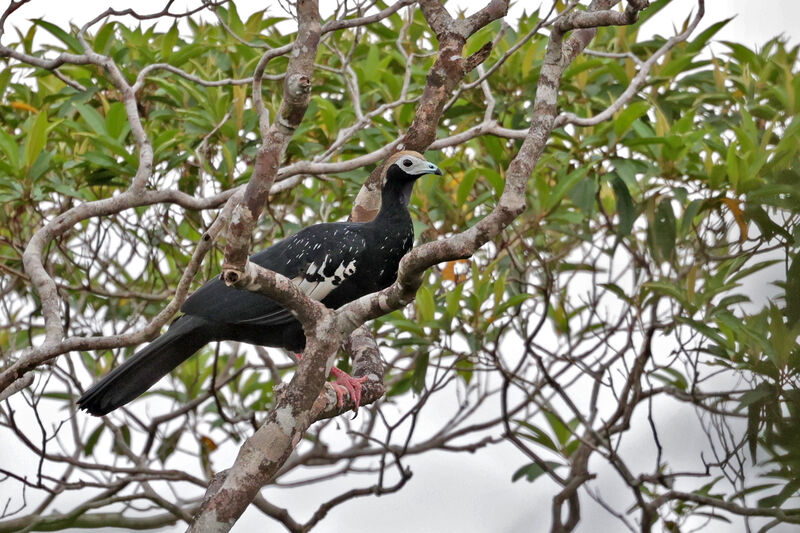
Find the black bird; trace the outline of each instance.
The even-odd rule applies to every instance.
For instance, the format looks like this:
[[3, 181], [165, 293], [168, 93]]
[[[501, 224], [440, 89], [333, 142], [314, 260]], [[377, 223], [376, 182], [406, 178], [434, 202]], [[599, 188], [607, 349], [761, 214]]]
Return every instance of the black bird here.
[[[364, 223], [352, 222], [327, 223], [310, 226], [250, 257], [252, 262], [289, 277], [306, 294], [331, 308], [337, 308], [364, 295], [386, 288], [396, 280], [400, 259], [411, 249], [414, 235], [408, 206], [414, 182], [425, 174], [442, 175], [442, 171], [417, 152], [403, 151], [393, 155], [386, 161], [380, 211], [372, 221]], [[297, 352], [304, 350], [305, 340], [301, 325], [287, 309], [262, 294], [232, 288], [216, 277], [204, 285], [188, 298], [180, 310], [184, 313], [172, 323], [166, 332], [112, 371], [87, 391], [78, 401], [79, 407], [96, 416], [102, 416], [138, 397], [164, 376], [209, 342], [229, 340], [265, 346], [280, 347]], [[334, 368], [333, 373], [359, 406], [361, 382]], [[336, 389], [341, 403], [342, 390]]]

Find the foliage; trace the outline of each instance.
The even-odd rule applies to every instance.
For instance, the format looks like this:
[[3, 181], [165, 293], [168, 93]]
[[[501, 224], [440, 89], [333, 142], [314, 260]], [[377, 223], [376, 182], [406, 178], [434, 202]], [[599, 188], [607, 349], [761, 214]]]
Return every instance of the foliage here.
[[[733, 41], [707, 47], [724, 20], [668, 51], [633, 99], [609, 120], [589, 127], [567, 125], [556, 130], [529, 183], [526, 213], [474, 260], [448, 263], [433, 271], [410, 307], [374, 321], [388, 364], [386, 406], [395, 404], [416, 417], [433, 416], [426, 399], [460, 390], [465, 414], [483, 402], [495, 409], [489, 431], [494, 440], [511, 439], [526, 456], [507, 471], [510, 480], [579, 478], [577, 454], [595, 453], [611, 467], [601, 474], [621, 481], [640, 517], [627, 513], [622, 519], [658, 522], [671, 531], [707, 518], [730, 520], [736, 505], [753, 508], [762, 516], [798, 518], [800, 323], [800, 76], [797, 49], [776, 38], [755, 51]], [[88, 89], [79, 91], [49, 72], [6, 59], [0, 78], [0, 267], [4, 273], [0, 345], [6, 360], [44, 333], [37, 298], [24, 272], [21, 255], [37, 228], [76, 203], [111, 197], [129, 184], [138, 167], [130, 124], [105, 71], [67, 64], [59, 71]], [[90, 335], [138, 328], [160, 311], [214, 214], [211, 209], [185, 210], [163, 202], [84, 222], [47, 250], [46, 268], [57, 279], [72, 334]], [[360, 29], [329, 33], [320, 47], [310, 106], [282, 164], [319, 160], [356, 123], [359, 129], [330, 154], [337, 162], [375, 151], [408, 130], [434, 57], [426, 52], [433, 36], [419, 9], [407, 21], [402, 13]], [[134, 436], [133, 414], [96, 422], [77, 414], [73, 436], [84, 461], [103, 464], [99, 451], [131, 462], [131, 448], [154, 469], [167, 470], [181, 454], [199, 458], [196, 476], [204, 479], [228, 461], [211, 453], [225, 443], [238, 442], [271, 403], [275, 380], [293, 370], [278, 353], [211, 345], [148, 394], [174, 400], [168, 411], [198, 401], [148, 436]], [[258, 123], [247, 84], [204, 85], [155, 69], [139, 93], [140, 111], [156, 157], [151, 190], [176, 189], [196, 197], [213, 197], [248, 181], [256, 149]], [[167, 63], [206, 80], [243, 79], [251, 74], [263, 51], [240, 42], [278, 47], [293, 40], [276, 29], [280, 19], [259, 12], [243, 21], [232, 4], [217, 11], [236, 37], [219, 24], [189, 19], [188, 27], [128, 27], [111, 19], [86, 36], [96, 51], [113, 57], [129, 81], [150, 64]], [[505, 171], [522, 141], [485, 134], [427, 156], [446, 171], [446, 178], [423, 177], [412, 201], [420, 243], [472, 226], [502, 193]], [[601, 29], [590, 48], [620, 56], [581, 55], [564, 74], [559, 109], [584, 118], [597, 115], [619, 98], [637, 72], [637, 65], [665, 43], [665, 38], [638, 39], [639, 24]], [[296, 186], [274, 196], [255, 237], [256, 249], [315, 221], [344, 219], [370, 167], [328, 176], [302, 176]], [[526, 130], [547, 36], [538, 32], [488, 77], [497, 123], [511, 130]], [[114, 365], [118, 355], [108, 351], [63, 358], [42, 370], [30, 401], [69, 416], [77, 391]], [[694, 406], [712, 449], [694, 478], [672, 464], [667, 413], [681, 403]], [[437, 136], [444, 139], [483, 122], [487, 95], [478, 87], [459, 90], [445, 111]], [[80, 49], [74, 33], [38, 19], [11, 47], [41, 55]], [[496, 42], [486, 66], [497, 64], [539, 21], [528, 14]], [[416, 435], [396, 421], [373, 434], [378, 443], [419, 442], [422, 452], [442, 445]], [[286, 57], [269, 62], [263, 99], [272, 116], [278, 109]], [[630, 427], [651, 427], [646, 465], [619, 450]], [[465, 51], [471, 54], [502, 31], [497, 21], [470, 38]], [[304, 458], [323, 451], [328, 423], [308, 434]], [[450, 438], [474, 419], [455, 415], [441, 425]], [[12, 409], [3, 407], [4, 440], [18, 427]], [[208, 257], [202, 279], [216, 275], [221, 249]], [[219, 373], [228, 377], [218, 396], [208, 393]], [[378, 423], [380, 406], [366, 416], [365, 428]], [[360, 123], [360, 115], [381, 106], [387, 108]], [[40, 34], [49, 34], [57, 44], [37, 45]], [[353, 450], [372, 449], [353, 436]], [[403, 86], [408, 58], [412, 53], [407, 90]], [[111, 470], [107, 479], [125, 479], [126, 474]], [[343, 61], [352, 66], [353, 74], [342, 74]]]

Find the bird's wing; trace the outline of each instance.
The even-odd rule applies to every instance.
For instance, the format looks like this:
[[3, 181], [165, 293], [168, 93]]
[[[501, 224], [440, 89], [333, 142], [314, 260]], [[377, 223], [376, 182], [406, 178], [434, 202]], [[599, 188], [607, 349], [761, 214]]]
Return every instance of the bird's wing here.
[[[322, 300], [345, 280], [354, 274], [366, 249], [366, 241], [360, 233], [353, 230], [353, 224], [337, 223], [311, 226], [251, 257], [250, 261], [289, 277], [308, 296], [318, 301]], [[207, 283], [186, 300], [181, 309], [184, 313], [201, 317], [207, 320], [231, 324], [274, 325], [285, 324], [294, 320], [292, 313], [267, 297], [258, 293], [231, 288], [217, 277]]]

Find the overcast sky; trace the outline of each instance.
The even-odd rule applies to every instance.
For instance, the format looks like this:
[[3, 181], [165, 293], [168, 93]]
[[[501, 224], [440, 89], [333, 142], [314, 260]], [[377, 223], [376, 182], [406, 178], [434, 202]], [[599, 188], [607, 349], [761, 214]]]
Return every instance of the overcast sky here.
[[[512, 532], [545, 530], [550, 524], [549, 509], [554, 486], [543, 479], [532, 485], [525, 482], [509, 483], [514, 470], [527, 461], [509, 446], [497, 446], [470, 456], [438, 453], [412, 458], [408, 463], [415, 475], [400, 494], [364, 499], [335, 508], [317, 530], [321, 532], [360, 531], [395, 532], [456, 530], [462, 533]], [[735, 17], [717, 36], [717, 40], [733, 40], [752, 47], [782, 33], [794, 44], [800, 42], [800, 0], [707, 0], [705, 18], [699, 30], [725, 18]], [[76, 2], [48, 0], [34, 0], [15, 13], [10, 21], [11, 25], [27, 29], [26, 19], [45, 17], [52, 22], [63, 24], [69, 21], [82, 24], [106, 8], [110, 2], [91, 0]], [[322, 494], [323, 487], [307, 487], [300, 491], [271, 491], [266, 495], [280, 505], [287, 505], [298, 520], [305, 520], [330, 494]], [[697, 9], [697, 0], [674, 0], [666, 10], [648, 22], [642, 36], [653, 34], [673, 35], [673, 26], [680, 27], [686, 17]], [[585, 508], [579, 532], [619, 531], [619, 524], [603, 511], [594, 508], [585, 497]], [[233, 530], [238, 532], [263, 531], [267, 523], [258, 511], [248, 511]], [[692, 449], [701, 442], [694, 443], [684, 428], [674, 434], [676, 447]], [[236, 2], [243, 17], [261, 7], [265, 3], [249, 0]], [[449, 4], [452, 12], [458, 6], [472, 12], [486, 1], [460, 0]], [[693, 413], [676, 411], [664, 414], [664, 422], [694, 419]], [[164, 2], [137, 0], [136, 9], [143, 12], [154, 10]], [[508, 18], [518, 17], [524, 5], [538, 5], [518, 0]], [[120, 8], [130, 7], [130, 1], [117, 1], [110, 4]], [[329, 0], [321, 0], [323, 10], [335, 4]], [[217, 467], [224, 467], [225, 460], [216, 455]], [[270, 530], [281, 530], [274, 522], [269, 524]], [[635, 433], [629, 446], [637, 446]], [[276, 3], [272, 13], [281, 13]], [[186, 0], [178, 0], [176, 6], [186, 4]]]
[[[752, 46], [759, 44], [779, 34], [784, 34], [795, 44], [800, 38], [800, 0], [707, 0], [705, 20], [701, 25], [701, 29], [721, 19], [735, 17], [718, 35], [717, 39], [737, 41]], [[24, 25], [24, 20], [45, 16], [53, 22], [72, 22], [82, 24], [110, 5], [121, 9], [131, 7], [131, 2], [126, 0], [106, 2], [99, 0], [84, 0], [80, 2], [69, 2], [53, 0], [34, 0], [20, 9], [12, 17], [12, 26]], [[690, 11], [694, 12], [697, 8], [697, 0], [674, 0], [666, 9], [646, 24], [647, 32], [669, 34], [673, 25], [680, 25]], [[283, 13], [275, 0], [237, 0], [236, 4], [239, 12], [246, 16], [266, 5], [272, 5], [271, 12], [275, 14]], [[485, 0], [455, 0], [447, 4], [452, 13], [464, 8], [468, 14], [485, 5]], [[537, 6], [541, 3], [519, 0], [513, 3], [508, 19], [518, 18], [526, 6]], [[144, 12], [158, 8], [164, 2], [153, 0], [136, 0], [135, 9]], [[330, 11], [335, 4], [333, 0], [320, 0], [321, 9]], [[175, 6], [196, 5], [196, 1], [176, 0]]]

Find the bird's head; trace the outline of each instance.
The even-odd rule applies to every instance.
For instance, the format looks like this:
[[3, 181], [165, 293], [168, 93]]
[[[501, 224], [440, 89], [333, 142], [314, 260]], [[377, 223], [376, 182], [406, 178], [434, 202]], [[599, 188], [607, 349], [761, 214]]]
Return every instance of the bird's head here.
[[401, 151], [394, 154], [387, 159], [386, 166], [386, 179], [415, 180], [423, 175], [430, 174], [443, 175], [441, 169], [436, 165], [426, 160], [420, 153], [413, 151]]
[[387, 198], [395, 198], [401, 205], [408, 206], [410, 199], [413, 185], [417, 179], [424, 175], [430, 174], [443, 175], [442, 171], [434, 164], [426, 160], [420, 153], [412, 151], [400, 151], [390, 156], [385, 163], [382, 204], [386, 204]]

